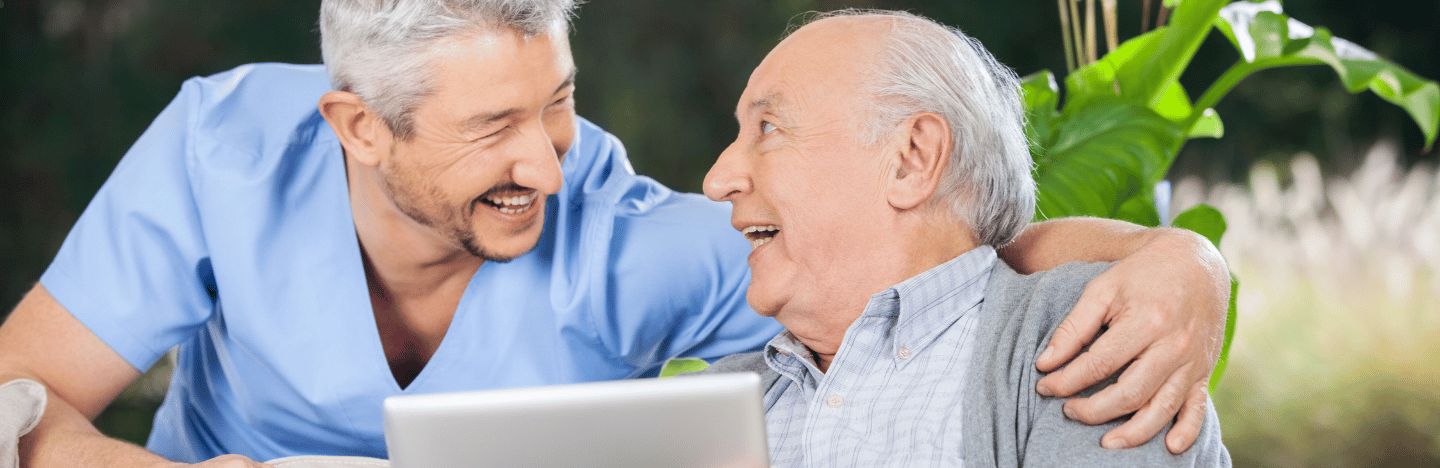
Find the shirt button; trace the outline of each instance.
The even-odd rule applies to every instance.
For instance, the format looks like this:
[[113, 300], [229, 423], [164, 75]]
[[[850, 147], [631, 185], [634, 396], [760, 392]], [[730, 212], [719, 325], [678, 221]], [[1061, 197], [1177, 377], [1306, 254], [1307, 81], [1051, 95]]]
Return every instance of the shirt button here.
[[827, 397], [826, 401], [827, 405], [833, 408], [838, 408], [842, 406], [844, 402], [844, 398], [838, 394], [834, 394]]
[[907, 348], [903, 347], [898, 350], [898, 357], [901, 359], [907, 359], [911, 356], [911, 352]]

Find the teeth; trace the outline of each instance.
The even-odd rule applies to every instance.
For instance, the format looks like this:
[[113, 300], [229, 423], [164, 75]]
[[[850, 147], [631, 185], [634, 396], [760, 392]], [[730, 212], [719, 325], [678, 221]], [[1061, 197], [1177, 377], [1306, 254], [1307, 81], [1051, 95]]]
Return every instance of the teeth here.
[[493, 196], [485, 199], [496, 206], [501, 213], [514, 214], [522, 212], [529, 208], [530, 204], [538, 197], [538, 192], [532, 192], [526, 195], [510, 197], [503, 197]]
[[742, 234], [748, 236], [752, 233], [759, 232], [778, 231], [778, 226], [772, 225], [766, 225], [764, 226], [751, 226], [746, 228], [742, 230]]
[[751, 226], [746, 228], [741, 231], [744, 236], [751, 241], [752, 250], [761, 246], [771, 241], [774, 236], [770, 236], [756, 235], [756, 233], [767, 232], [774, 232], [779, 230], [778, 226], [772, 225], [765, 225], [761, 226]]

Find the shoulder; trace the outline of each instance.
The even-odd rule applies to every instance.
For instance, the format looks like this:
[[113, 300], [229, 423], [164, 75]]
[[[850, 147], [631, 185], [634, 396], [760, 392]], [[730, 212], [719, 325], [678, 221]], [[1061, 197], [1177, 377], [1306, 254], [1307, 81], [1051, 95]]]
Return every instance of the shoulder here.
[[759, 374], [761, 378], [761, 393], [768, 393], [771, 388], [779, 380], [780, 375], [772, 369], [765, 363], [763, 350], [753, 352], [733, 354], [717, 360], [706, 369], [692, 374], [693, 375], [745, 372], [753, 372]]
[[181, 95], [191, 107], [196, 150], [202, 155], [221, 150], [259, 155], [281, 153], [292, 146], [308, 144], [321, 135], [333, 136], [317, 109], [319, 97], [331, 90], [325, 68], [320, 65], [297, 65], [273, 63], [246, 64], [211, 76], [191, 78], [183, 86]]

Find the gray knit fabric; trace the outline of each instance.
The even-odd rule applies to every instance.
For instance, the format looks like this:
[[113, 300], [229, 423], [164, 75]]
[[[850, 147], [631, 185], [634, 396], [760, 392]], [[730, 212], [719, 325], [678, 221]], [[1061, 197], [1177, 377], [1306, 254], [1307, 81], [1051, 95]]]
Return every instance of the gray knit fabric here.
[[0, 468], [18, 468], [18, 439], [28, 433], [41, 420], [47, 401], [46, 389], [40, 384], [30, 379], [15, 379], [0, 385]]
[[[997, 263], [987, 286], [976, 342], [977, 347], [968, 372], [965, 405], [968, 409], [962, 428], [966, 466], [1097, 467], [1230, 467], [1229, 453], [1222, 444], [1218, 417], [1209, 403], [1199, 438], [1191, 449], [1180, 455], [1170, 455], [1164, 445], [1163, 433], [1137, 448], [1113, 451], [1100, 447], [1101, 436], [1124, 422], [1124, 418], [1094, 427], [1065, 418], [1061, 410], [1065, 399], [1041, 397], [1033, 389], [1041, 376], [1033, 362], [1048, 343], [1053, 332], [1075, 304], [1087, 282], [1110, 267], [1108, 263], [1085, 264], [1072, 263], [1028, 276], [1019, 275], [1003, 263]], [[752, 371], [760, 373], [765, 393], [778, 381], [779, 375], [766, 366], [761, 352], [733, 355], [717, 361], [704, 373]], [[1086, 396], [1114, 382], [1113, 378], [1082, 392]]]

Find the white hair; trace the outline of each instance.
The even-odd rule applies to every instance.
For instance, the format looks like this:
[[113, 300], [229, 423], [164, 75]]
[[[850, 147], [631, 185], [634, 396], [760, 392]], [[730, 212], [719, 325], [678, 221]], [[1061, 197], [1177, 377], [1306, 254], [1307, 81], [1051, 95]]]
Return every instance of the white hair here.
[[568, 34], [569, 21], [576, 6], [576, 0], [322, 0], [319, 22], [322, 56], [334, 89], [353, 92], [375, 111], [401, 140], [408, 140], [413, 132], [413, 112], [433, 89], [432, 46], [438, 41], [467, 32], [508, 29], [518, 32], [527, 38], [542, 34]]
[[1012, 241], [1028, 224], [1034, 213], [1035, 185], [1031, 171], [1033, 166], [1024, 130], [1025, 117], [1018, 78], [1012, 70], [997, 61], [976, 39], [922, 16], [900, 11], [844, 10], [817, 15], [809, 21], [838, 16], [894, 18], [880, 53], [880, 63], [875, 67], [859, 95], [866, 97], [863, 128], [858, 142], [871, 147], [893, 133], [902, 121], [922, 112], [939, 114], [949, 125], [953, 145], [948, 164], [933, 198], [949, 204], [950, 214], [969, 225], [982, 245], [1002, 246]]

